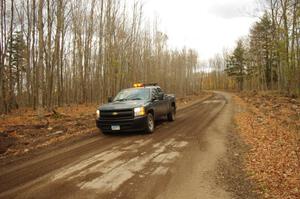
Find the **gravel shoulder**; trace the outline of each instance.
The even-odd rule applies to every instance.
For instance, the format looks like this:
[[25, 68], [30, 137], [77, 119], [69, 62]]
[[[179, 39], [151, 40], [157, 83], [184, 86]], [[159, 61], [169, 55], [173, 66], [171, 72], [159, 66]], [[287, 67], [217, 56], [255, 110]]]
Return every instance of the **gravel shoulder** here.
[[245, 157], [250, 149], [250, 147], [245, 143], [243, 141], [236, 131], [233, 129], [229, 136], [227, 134], [226, 144], [227, 150], [225, 156], [219, 159], [215, 179], [216, 177], [217, 184], [224, 188], [227, 191], [232, 193], [232, 198], [239, 199], [259, 199], [263, 196], [255, 191], [259, 188], [255, 182], [249, 178], [249, 176], [245, 170], [244, 166]]

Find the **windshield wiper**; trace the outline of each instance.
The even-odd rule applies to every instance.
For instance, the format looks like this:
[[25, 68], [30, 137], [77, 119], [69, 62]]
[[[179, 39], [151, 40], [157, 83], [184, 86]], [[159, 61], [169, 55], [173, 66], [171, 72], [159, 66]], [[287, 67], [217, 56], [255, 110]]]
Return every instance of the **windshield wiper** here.
[[114, 101], [124, 101], [129, 100], [124, 98], [122, 99], [118, 99]]
[[142, 98], [131, 98], [133, 99], [128, 99], [131, 100], [142, 100]]

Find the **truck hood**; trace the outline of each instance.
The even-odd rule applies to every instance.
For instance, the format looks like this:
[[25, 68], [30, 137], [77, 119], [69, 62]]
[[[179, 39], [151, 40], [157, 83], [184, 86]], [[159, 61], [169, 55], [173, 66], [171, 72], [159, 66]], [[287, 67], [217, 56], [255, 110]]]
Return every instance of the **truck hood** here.
[[103, 105], [99, 107], [99, 110], [115, 110], [130, 109], [143, 106], [149, 101], [143, 100], [132, 100], [130, 101], [120, 101], [108, 103]]

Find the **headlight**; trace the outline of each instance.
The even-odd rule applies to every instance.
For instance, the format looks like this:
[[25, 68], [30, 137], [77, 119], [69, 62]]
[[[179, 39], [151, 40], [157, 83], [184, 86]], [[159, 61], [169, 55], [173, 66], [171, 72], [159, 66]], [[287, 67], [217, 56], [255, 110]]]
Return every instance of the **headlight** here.
[[140, 116], [146, 115], [145, 114], [145, 108], [143, 107], [137, 107], [139, 108], [134, 108], [134, 115], [135, 117]]
[[97, 118], [100, 118], [100, 111], [98, 109], [96, 112]]

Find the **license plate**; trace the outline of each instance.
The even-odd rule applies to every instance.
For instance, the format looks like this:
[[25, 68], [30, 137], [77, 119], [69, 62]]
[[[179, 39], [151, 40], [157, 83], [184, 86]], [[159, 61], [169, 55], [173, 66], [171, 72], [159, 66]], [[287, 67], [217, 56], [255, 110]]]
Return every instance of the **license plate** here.
[[112, 125], [111, 128], [113, 131], [117, 131], [120, 130], [120, 125]]

